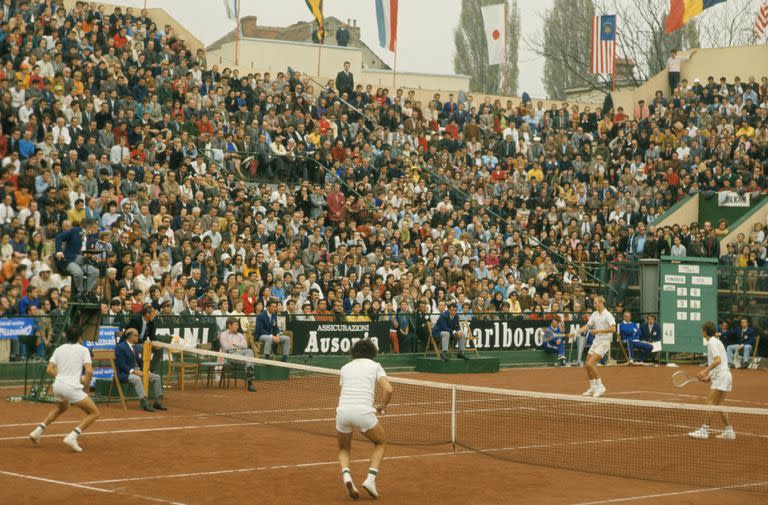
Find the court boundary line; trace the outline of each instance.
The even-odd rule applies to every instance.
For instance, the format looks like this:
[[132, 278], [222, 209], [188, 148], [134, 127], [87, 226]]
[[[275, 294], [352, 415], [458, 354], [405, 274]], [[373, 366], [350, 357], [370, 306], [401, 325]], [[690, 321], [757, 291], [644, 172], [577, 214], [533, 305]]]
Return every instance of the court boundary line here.
[[723, 491], [737, 490], [752, 487], [768, 485], [768, 481], [762, 481], [753, 483], [696, 489], [673, 492], [649, 494], [650, 495], [640, 495], [628, 497], [610, 499], [576, 503], [571, 505], [597, 505], [626, 502], [647, 499], [659, 498], [683, 495]]
[[120, 494], [140, 499], [145, 500], [172, 505], [186, 505], [182, 502], [172, 501], [160, 498], [133, 494], [115, 489], [104, 489], [80, 483], [75, 483], [54, 479], [40, 477], [28, 474], [24, 474], [2, 470], [0, 470], [0, 475], [30, 480], [63, 486], [109, 494]]
[[[185, 478], [212, 475], [219, 475], [271, 470], [311, 467], [331, 465], [337, 465], [339, 461], [325, 461], [319, 462], [268, 465], [255, 467], [247, 467], [231, 469], [160, 475], [153, 475], [94, 481], [83, 481], [82, 485], [129, 482], [178, 478]], [[475, 454], [481, 456], [491, 453], [521, 451], [554, 447], [562, 445], [561, 443], [550, 443], [546, 444], [539, 444], [521, 445], [501, 448], [475, 449], [465, 446], [464, 449], [458, 449], [454, 451], [447, 451], [391, 456], [385, 456], [384, 460], [395, 460], [414, 459], [424, 457], [434, 457]], [[659, 437], [653, 436], [625, 437], [610, 439], [599, 439], [570, 442], [566, 445], [577, 445], [637, 441], [658, 438], [675, 438], [685, 436], [681, 434], [676, 434]], [[527, 463], [522, 461], [504, 460], [512, 463], [539, 466], [534, 463]], [[354, 463], [367, 462], [370, 458], [365, 458], [350, 461]], [[690, 486], [687, 484], [678, 484], [682, 486]]]

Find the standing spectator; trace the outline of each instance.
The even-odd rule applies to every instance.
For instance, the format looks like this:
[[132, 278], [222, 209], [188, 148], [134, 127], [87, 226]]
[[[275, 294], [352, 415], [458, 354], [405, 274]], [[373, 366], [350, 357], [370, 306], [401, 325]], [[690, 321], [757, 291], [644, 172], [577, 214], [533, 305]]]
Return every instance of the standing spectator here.
[[351, 99], [354, 88], [354, 75], [349, 71], [350, 67], [350, 61], [345, 61], [343, 65], [343, 70], [337, 74], [335, 82], [339, 96], [343, 96], [346, 92], [347, 100]]
[[681, 63], [688, 61], [692, 58], [696, 51], [694, 50], [690, 52], [689, 56], [678, 56], [677, 48], [670, 51], [670, 56], [667, 61], [668, 81], [671, 93], [674, 93], [680, 81]]
[[345, 23], [341, 23], [340, 27], [337, 30], [335, 35], [336, 37], [337, 44], [342, 47], [347, 47], [349, 43], [350, 38], [350, 34], [348, 30], [348, 25]]

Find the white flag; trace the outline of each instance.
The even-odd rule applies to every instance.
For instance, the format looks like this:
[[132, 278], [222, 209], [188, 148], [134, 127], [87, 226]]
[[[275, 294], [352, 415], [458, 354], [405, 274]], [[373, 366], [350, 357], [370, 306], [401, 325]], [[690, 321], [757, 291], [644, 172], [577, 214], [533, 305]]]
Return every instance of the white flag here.
[[505, 6], [503, 3], [481, 7], [484, 24], [488, 51], [489, 60], [488, 64], [493, 65], [502, 64], [504, 59], [505, 37]]

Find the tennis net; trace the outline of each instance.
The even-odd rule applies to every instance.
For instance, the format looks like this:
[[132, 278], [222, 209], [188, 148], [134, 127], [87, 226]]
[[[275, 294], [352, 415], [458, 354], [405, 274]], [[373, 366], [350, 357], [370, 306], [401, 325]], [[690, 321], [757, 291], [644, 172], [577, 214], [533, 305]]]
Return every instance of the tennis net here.
[[[456, 451], [471, 451], [514, 462], [621, 477], [768, 493], [768, 479], [760, 469], [768, 468], [768, 409], [712, 406], [578, 396], [466, 386], [391, 377], [395, 397], [380, 421], [386, 430], [389, 443], [403, 445], [452, 445]], [[185, 391], [180, 391], [178, 377], [174, 377], [166, 398], [172, 406], [208, 416], [232, 418], [247, 424], [266, 425], [335, 437], [335, 410], [339, 393], [339, 370], [279, 362], [161, 344], [171, 352], [185, 352], [185, 363], [193, 365], [187, 370]], [[736, 440], [717, 439], [718, 431], [712, 431], [708, 440], [694, 440], [687, 435], [713, 417], [713, 425], [721, 427], [720, 413], [727, 413], [736, 432]], [[274, 379], [255, 381], [256, 392], [245, 390], [244, 370]], [[234, 373], [240, 382], [228, 388], [213, 387], [226, 384]], [[193, 386], [199, 373], [201, 386]]]

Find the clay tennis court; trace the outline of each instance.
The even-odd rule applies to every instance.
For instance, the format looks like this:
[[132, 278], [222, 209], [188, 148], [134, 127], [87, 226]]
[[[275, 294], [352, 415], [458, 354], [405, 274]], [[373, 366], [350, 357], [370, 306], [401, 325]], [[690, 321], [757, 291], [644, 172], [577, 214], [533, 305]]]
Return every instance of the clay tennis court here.
[[[39, 447], [33, 446], [26, 436], [51, 405], [3, 402], [0, 414], [0, 499], [4, 503], [67, 503], [80, 502], [122, 504], [154, 503], [219, 504], [244, 502], [330, 504], [350, 502], [340, 481], [334, 438], [313, 433], [314, 423], [327, 423], [328, 412], [315, 412], [312, 407], [328, 401], [313, 394], [305, 412], [280, 412], [282, 427], [260, 424], [260, 415], [248, 415], [248, 409], [236, 410], [244, 391], [202, 387], [167, 394], [168, 412], [148, 413], [138, 411], [134, 401], [125, 412], [117, 402], [102, 408], [102, 418], [79, 440], [86, 452], [74, 455], [60, 441], [80, 416], [73, 411], [47, 429]], [[395, 412], [389, 423], [404, 422], [395, 429], [417, 426], [422, 445], [390, 445], [377, 486], [384, 503], [500, 504], [513, 502], [539, 504], [680, 504], [767, 503], [765, 475], [751, 461], [765, 461], [768, 433], [763, 429], [743, 468], [755, 479], [728, 490], [723, 484], [706, 487], [607, 476], [583, 471], [575, 458], [572, 470], [511, 462], [447, 444], [431, 443], [426, 435], [433, 428], [439, 441], [445, 428], [441, 408], [408, 407], [407, 414]], [[697, 383], [678, 390], [670, 384], [671, 369], [646, 367], [604, 367], [602, 371], [609, 398], [648, 399], [675, 402], [699, 402], [707, 390]], [[581, 393], [585, 383], [583, 369], [511, 369], [488, 375], [431, 376], [423, 374], [402, 374], [406, 377], [472, 385], [558, 393]], [[530, 454], [536, 460], [559, 445], [555, 430], [571, 441], [584, 431], [607, 430], [605, 444], [577, 444], [585, 465], [601, 455], [624, 452], [635, 443], [610, 440], [613, 429], [597, 418], [578, 423], [564, 415], [558, 428], [537, 426], [537, 413], [520, 417], [514, 427], [503, 421], [504, 430], [524, 431], [553, 430], [552, 446]], [[735, 371], [730, 406], [768, 408], [764, 393], [765, 373], [760, 371]], [[670, 448], [679, 443], [708, 461], [720, 450], [725, 458], [740, 458], [734, 442], [717, 440], [697, 441], [673, 437]], [[357, 482], [364, 477], [370, 445], [354, 443], [352, 472]], [[285, 383], [259, 383], [257, 397], [277, 398]], [[493, 420], [479, 413], [471, 430], [483, 430]], [[292, 404], [290, 394], [299, 394], [298, 390], [260, 408]], [[637, 466], [642, 467], [647, 454], [637, 451]], [[682, 464], [673, 471], [683, 474], [691, 468]], [[5, 388], [0, 394], [3, 398], [18, 392]], [[219, 416], [200, 412], [207, 409], [226, 413]], [[659, 452], [655, 458], [663, 463], [665, 455]], [[682, 369], [694, 374], [697, 368]], [[733, 422], [738, 435], [741, 427]]]

